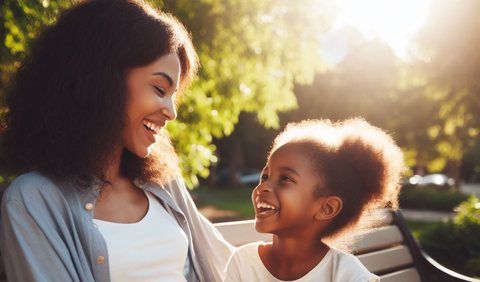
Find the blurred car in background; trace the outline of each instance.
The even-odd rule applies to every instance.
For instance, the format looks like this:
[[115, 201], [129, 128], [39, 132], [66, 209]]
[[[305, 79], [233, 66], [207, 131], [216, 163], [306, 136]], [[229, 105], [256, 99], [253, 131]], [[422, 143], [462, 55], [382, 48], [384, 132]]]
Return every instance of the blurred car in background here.
[[[239, 170], [237, 173], [237, 177], [239, 184], [258, 184], [262, 173], [262, 171], [258, 169], [250, 168], [246, 168]], [[221, 168], [216, 172], [215, 183], [220, 184], [231, 184], [231, 173], [230, 168]]]
[[451, 187], [455, 185], [455, 180], [443, 174], [439, 174], [437, 173], [435, 174], [430, 174], [423, 176], [423, 177], [419, 175], [415, 175], [412, 177], [408, 178], [405, 184], [424, 186], [433, 185], [433, 186], [444, 187], [446, 188]]

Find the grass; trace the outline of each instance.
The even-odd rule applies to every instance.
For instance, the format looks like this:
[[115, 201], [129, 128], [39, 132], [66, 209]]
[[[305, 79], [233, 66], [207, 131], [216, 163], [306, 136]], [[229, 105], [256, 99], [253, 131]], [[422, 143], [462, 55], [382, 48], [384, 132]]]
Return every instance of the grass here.
[[199, 208], [207, 206], [212, 206], [219, 210], [231, 210], [239, 212], [241, 216], [239, 219], [253, 219], [255, 215], [251, 200], [251, 194], [253, 190], [253, 187], [242, 186], [240, 187], [221, 187], [213, 188], [201, 187], [191, 192], [195, 194], [196, 201], [195, 199], [196, 204]]

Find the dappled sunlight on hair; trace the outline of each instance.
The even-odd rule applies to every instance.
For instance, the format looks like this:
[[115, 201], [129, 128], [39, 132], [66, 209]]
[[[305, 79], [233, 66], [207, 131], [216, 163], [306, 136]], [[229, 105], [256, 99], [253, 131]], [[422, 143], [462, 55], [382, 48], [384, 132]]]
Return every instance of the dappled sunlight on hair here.
[[315, 191], [315, 197], [328, 196], [339, 196], [343, 202], [343, 208], [322, 235], [324, 241], [338, 248], [347, 249], [358, 234], [374, 225], [384, 216], [380, 209], [397, 209], [401, 178], [406, 168], [401, 150], [395, 143], [391, 136], [380, 129], [371, 125], [362, 118], [355, 118], [339, 122], [332, 122], [328, 120], [307, 120], [297, 123], [289, 123], [283, 132], [278, 135], [273, 144], [269, 157], [281, 146], [289, 142], [301, 143], [308, 152], [307, 156], [311, 159], [311, 167], [317, 175], [321, 183]]

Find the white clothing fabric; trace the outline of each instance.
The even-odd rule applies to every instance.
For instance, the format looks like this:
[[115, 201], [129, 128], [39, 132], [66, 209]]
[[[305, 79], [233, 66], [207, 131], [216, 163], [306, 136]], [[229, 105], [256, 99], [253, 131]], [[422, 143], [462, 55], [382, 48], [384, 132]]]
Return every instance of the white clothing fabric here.
[[147, 214], [139, 222], [128, 224], [116, 223], [95, 219], [93, 220], [106, 241], [110, 262], [109, 266], [110, 270], [111, 282], [151, 282], [155, 281], [172, 282], [186, 282], [183, 271], [188, 253], [188, 238], [174, 218], [170, 215], [156, 198], [149, 192], [145, 191], [148, 198], [149, 204]]
[[[380, 281], [379, 277], [369, 272], [354, 255], [342, 251], [332, 247], [318, 265], [304, 276], [298, 279], [289, 282], [316, 282], [320, 281], [325, 282], [376, 282]], [[258, 250], [259, 246], [265, 244], [264, 242], [258, 242], [245, 245], [237, 249], [232, 255], [227, 265], [226, 272], [226, 278], [225, 282], [281, 282], [285, 280], [280, 280], [273, 276], [264, 265], [259, 255]]]

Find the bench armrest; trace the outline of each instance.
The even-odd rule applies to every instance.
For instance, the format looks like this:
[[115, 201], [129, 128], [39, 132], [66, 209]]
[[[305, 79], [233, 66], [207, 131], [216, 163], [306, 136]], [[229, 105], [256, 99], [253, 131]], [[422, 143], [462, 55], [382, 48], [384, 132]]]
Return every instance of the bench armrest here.
[[[422, 281], [433, 281], [456, 282], [479, 282], [480, 280], [463, 275], [449, 269], [443, 266], [437, 262], [425, 252], [417, 240], [413, 235], [404, 218], [400, 211], [394, 211], [394, 221], [402, 233], [405, 240], [405, 244], [409, 247], [411, 253], [415, 261], [420, 267], [418, 267]], [[435, 280], [431, 279], [435, 277]]]

